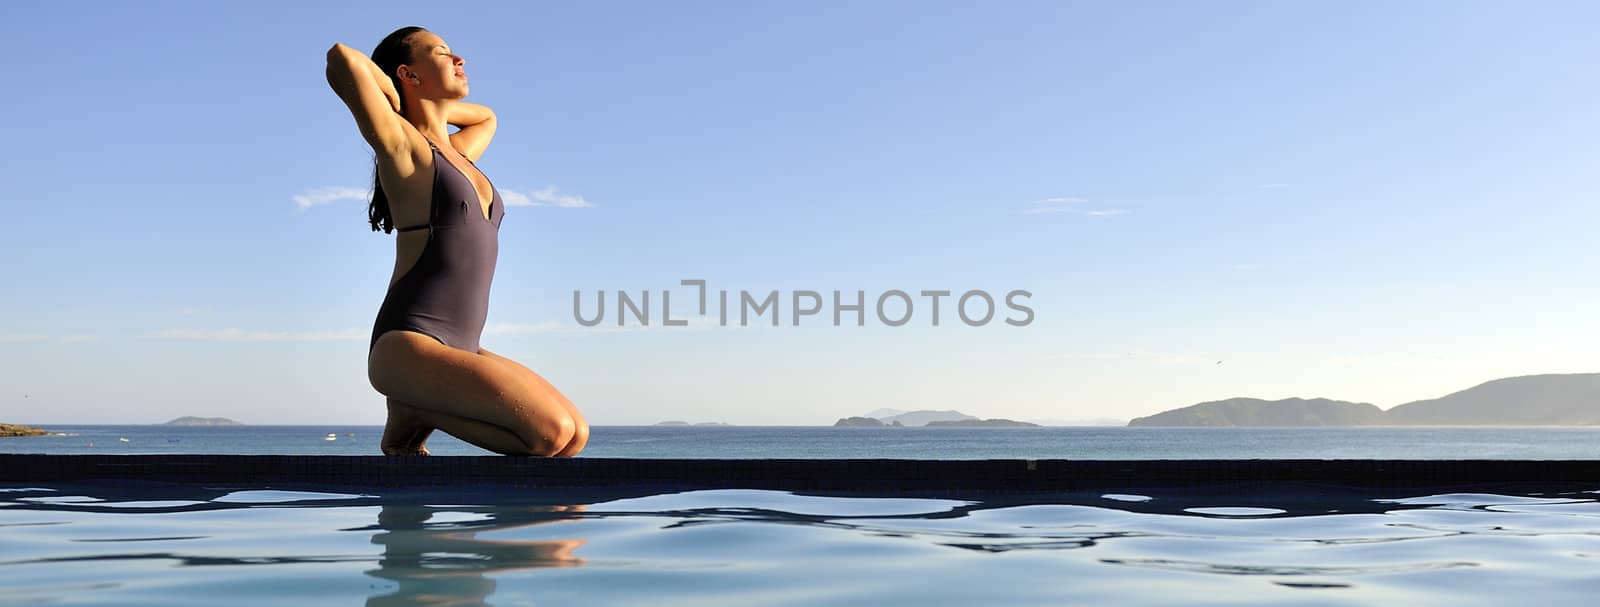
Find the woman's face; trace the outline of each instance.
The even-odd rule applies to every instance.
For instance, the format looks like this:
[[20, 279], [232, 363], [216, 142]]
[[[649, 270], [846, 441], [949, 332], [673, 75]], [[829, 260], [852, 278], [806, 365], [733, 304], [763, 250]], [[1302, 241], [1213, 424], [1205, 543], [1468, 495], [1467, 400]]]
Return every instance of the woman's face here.
[[398, 68], [403, 84], [413, 90], [417, 98], [428, 99], [442, 98], [451, 99], [462, 99], [468, 95], [468, 82], [464, 69], [464, 59], [458, 55], [437, 35], [431, 32], [424, 31], [411, 35], [412, 61]]

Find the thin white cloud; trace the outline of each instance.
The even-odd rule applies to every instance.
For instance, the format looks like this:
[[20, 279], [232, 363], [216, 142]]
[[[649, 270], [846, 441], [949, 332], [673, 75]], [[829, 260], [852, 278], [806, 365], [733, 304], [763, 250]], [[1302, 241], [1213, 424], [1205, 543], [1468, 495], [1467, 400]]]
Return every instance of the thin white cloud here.
[[1137, 350], [1126, 352], [1125, 357], [1128, 359], [1162, 364], [1187, 366], [1202, 365], [1220, 365], [1222, 361], [1218, 360], [1218, 355], [1203, 355], [1192, 353], [1166, 352], [1158, 352]]
[[1033, 201], [1033, 204], [1038, 205], [1076, 204], [1089, 201], [1087, 199], [1079, 197], [1054, 197]]
[[55, 341], [63, 343], [79, 343], [99, 340], [101, 336], [94, 334], [76, 334], [58, 335], [36, 334], [10, 334], [8, 335], [0, 335], [0, 344], [9, 343], [33, 343], [49, 341]]
[[1395, 367], [1399, 368], [1410, 367], [1441, 368], [1460, 364], [1460, 360], [1447, 360], [1443, 355], [1422, 353], [1396, 352], [1361, 352], [1330, 355], [1321, 359], [1322, 363], [1334, 368], [1385, 367]]
[[556, 186], [550, 186], [527, 194], [510, 190], [501, 190], [502, 197], [509, 206], [524, 206], [566, 208], [593, 208], [595, 205], [580, 196], [564, 194], [558, 194]]
[[370, 202], [370, 193], [367, 189], [347, 187], [325, 187], [312, 189], [299, 194], [292, 196], [292, 200], [298, 209], [303, 210], [314, 206], [344, 201], [351, 201]]
[[1091, 352], [1048, 354], [1042, 358], [1051, 359], [1085, 360], [1106, 361], [1146, 363], [1172, 365], [1212, 366], [1219, 364], [1218, 359], [1226, 357], [1218, 354], [1205, 354], [1190, 352], [1178, 352], [1135, 350], [1119, 352], [1101, 350]]
[[[597, 206], [581, 196], [560, 193], [554, 185], [542, 189], [527, 193], [504, 189], [500, 190], [503, 199], [509, 206], [528, 207], [580, 208], [592, 208]], [[371, 191], [361, 188], [335, 186], [311, 189], [291, 197], [297, 209], [303, 210], [316, 206], [346, 201], [359, 202], [370, 202]]]
[[1032, 201], [1031, 205], [1018, 211], [1022, 214], [1069, 213], [1092, 217], [1105, 217], [1129, 213], [1124, 209], [1091, 209], [1081, 208], [1081, 203], [1088, 202], [1088, 199], [1077, 197], [1054, 197]]
[[[630, 315], [623, 326], [618, 326], [614, 316], [607, 314], [600, 324], [592, 326], [583, 326], [575, 321], [568, 323], [551, 320], [534, 323], [494, 323], [485, 327], [485, 335], [510, 336], [559, 333], [566, 334], [593, 334], [650, 331], [679, 332], [718, 328], [727, 329], [745, 329], [767, 325], [753, 320], [749, 326], [741, 327], [736, 313], [730, 315], [727, 326], [720, 326], [718, 317], [714, 315], [693, 315], [681, 316], [675, 313], [673, 319], [687, 321], [683, 326], [665, 326], [663, 318], [653, 315], [648, 325], [644, 325]], [[762, 317], [770, 323], [770, 317]]]
[[491, 335], [526, 335], [559, 332], [572, 328], [555, 321], [544, 321], [539, 323], [496, 323], [486, 327], [483, 333]]
[[1020, 212], [1024, 214], [1061, 213], [1070, 213], [1090, 217], [1105, 217], [1126, 214], [1130, 211], [1123, 209], [1083, 209], [1060, 207], [1039, 207], [1024, 209]]
[[247, 330], [236, 328], [208, 329], [175, 328], [150, 332], [145, 334], [145, 338], [197, 341], [234, 341], [257, 342], [306, 341], [344, 341], [369, 339], [370, 331], [357, 328], [338, 330], [314, 331], [281, 331]]
[[533, 202], [528, 196], [512, 190], [506, 189], [502, 189], [500, 192], [507, 205], [515, 207], [534, 206]]

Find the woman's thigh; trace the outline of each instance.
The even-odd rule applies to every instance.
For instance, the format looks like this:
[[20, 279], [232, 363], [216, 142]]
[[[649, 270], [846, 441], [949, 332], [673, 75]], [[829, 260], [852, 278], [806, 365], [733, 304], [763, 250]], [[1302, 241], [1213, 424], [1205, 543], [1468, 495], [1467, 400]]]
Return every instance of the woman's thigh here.
[[514, 369], [529, 381], [543, 386], [556, 396], [572, 416], [584, 426], [583, 416], [567, 397], [558, 390], [544, 378], [537, 373], [516, 361], [500, 355], [480, 346], [479, 353]]
[[526, 377], [528, 381], [543, 385], [559, 398], [561, 403], [573, 421], [574, 433], [572, 439], [558, 455], [565, 456], [574, 456], [581, 452], [586, 446], [589, 435], [589, 428], [585, 416], [558, 390], [540, 375], [517, 362], [480, 347], [479, 353], [515, 369]]
[[477, 420], [506, 428], [528, 440], [530, 445], [540, 442], [556, 442], [562, 444], [571, 439], [575, 422], [562, 395], [541, 378], [536, 381], [516, 367], [487, 356], [447, 346], [430, 337], [411, 331], [393, 330], [380, 335], [369, 356], [369, 380], [375, 389], [387, 396], [419, 408]]

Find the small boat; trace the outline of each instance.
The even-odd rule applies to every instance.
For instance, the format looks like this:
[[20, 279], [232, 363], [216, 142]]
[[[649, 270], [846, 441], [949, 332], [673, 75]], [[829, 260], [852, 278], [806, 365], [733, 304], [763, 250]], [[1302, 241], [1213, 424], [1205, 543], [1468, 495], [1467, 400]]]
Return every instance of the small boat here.
[[124, 437], [119, 437], [119, 442], [127, 443], [131, 441], [128, 438]]
[[352, 432], [348, 432], [350, 433], [345, 433], [346, 438], [347, 437], [352, 437], [352, 438], [356, 435]]
[[323, 440], [328, 441], [333, 441], [338, 439], [336, 433], [328, 433]]

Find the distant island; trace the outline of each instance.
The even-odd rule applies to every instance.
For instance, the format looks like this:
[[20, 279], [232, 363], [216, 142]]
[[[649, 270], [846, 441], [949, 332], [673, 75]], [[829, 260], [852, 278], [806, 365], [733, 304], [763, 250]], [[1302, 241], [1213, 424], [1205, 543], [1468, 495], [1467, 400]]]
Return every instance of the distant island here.
[[684, 421], [672, 420], [655, 423], [654, 426], [667, 426], [686, 427], [690, 426], [701, 427], [729, 427], [733, 425], [721, 422], [700, 422], [692, 424]]
[[882, 420], [870, 417], [855, 416], [837, 420], [833, 425], [835, 427], [883, 427], [888, 426], [899, 427], [904, 426], [897, 420], [889, 424], [885, 424]]
[[1258, 426], [1586, 426], [1600, 425], [1600, 373], [1544, 374], [1497, 379], [1438, 398], [1408, 402], [1384, 411], [1371, 403], [1357, 403], [1320, 398], [1312, 399], [1294, 398], [1272, 401], [1250, 398], [1237, 398], [1201, 403], [1131, 420], [1129, 426], [1243, 427]]
[[999, 418], [989, 419], [953, 420], [931, 421], [925, 425], [931, 427], [1042, 427], [1038, 424]]
[[1310, 399], [1294, 398], [1272, 401], [1253, 398], [1235, 398], [1226, 400], [1206, 402], [1131, 420], [1128, 426], [1210, 426], [1348, 426], [1377, 424], [1383, 413], [1376, 405], [1324, 399]]
[[855, 416], [839, 419], [832, 426], [837, 427], [1040, 427], [1035, 423], [998, 418], [982, 419], [954, 410], [928, 410], [906, 411], [894, 409], [877, 409], [864, 416]]
[[10, 437], [39, 436], [51, 434], [47, 431], [18, 424], [12, 424], [0, 423], [0, 437]]
[[190, 426], [242, 426], [242, 423], [227, 418], [215, 417], [205, 417], [183, 416], [167, 422], [161, 425]]

